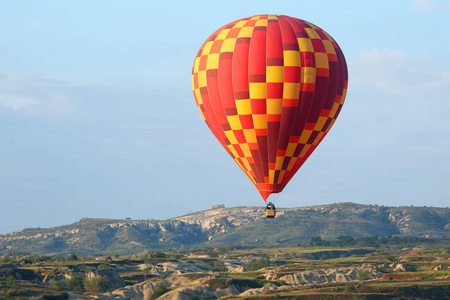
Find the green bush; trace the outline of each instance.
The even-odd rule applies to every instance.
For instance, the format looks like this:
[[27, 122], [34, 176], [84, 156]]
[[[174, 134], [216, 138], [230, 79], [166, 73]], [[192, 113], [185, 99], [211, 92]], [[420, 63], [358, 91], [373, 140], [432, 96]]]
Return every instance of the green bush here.
[[357, 290], [356, 287], [352, 284], [346, 284], [345, 289], [346, 292], [353, 292]]
[[60, 294], [56, 295], [48, 295], [46, 294], [42, 295], [42, 299], [45, 300], [65, 300], [69, 299], [69, 294], [66, 292], [61, 292]]
[[105, 264], [100, 264], [99, 266], [98, 264], [97, 270], [99, 270], [110, 269], [111, 267], [109, 265]]
[[60, 255], [57, 255], [53, 257], [54, 261], [63, 262], [65, 261], [65, 258]]
[[213, 265], [213, 269], [211, 270], [218, 272], [223, 271], [227, 271], [227, 269], [223, 261], [219, 260], [215, 260], [217, 261], [214, 261]]
[[67, 281], [65, 280], [59, 280], [51, 279], [49, 282], [49, 286], [52, 288], [62, 291], [67, 289], [68, 288]]
[[310, 239], [310, 245], [313, 246], [321, 246], [325, 243], [324, 242], [321, 237], [322, 236], [315, 236]]
[[84, 287], [84, 277], [79, 275], [74, 275], [68, 280], [67, 285], [68, 289], [72, 291], [83, 292], [84, 292], [85, 288]]
[[397, 262], [399, 261], [399, 257], [395, 255], [390, 255], [386, 256], [386, 259], [391, 262]]
[[94, 277], [89, 279], [85, 279], [83, 283], [86, 291], [92, 293], [103, 293], [107, 291], [108, 289], [107, 281], [106, 280], [103, 276], [98, 276], [100, 277]]
[[259, 258], [261, 259], [251, 260], [251, 261], [247, 263], [246, 268], [245, 266], [246, 271], [254, 271], [258, 270], [262, 268], [265, 268], [270, 266], [269, 260], [265, 258]]
[[78, 258], [76, 254], [72, 253], [72, 255], [71, 253], [67, 259], [69, 261], [78, 261]]
[[160, 284], [156, 284], [154, 287], [154, 289], [153, 294], [152, 294], [150, 299], [156, 299], [163, 295], [164, 294], [170, 290], [165, 286]]
[[17, 284], [17, 280], [11, 275], [6, 278], [6, 286], [11, 287], [15, 287], [19, 284]]
[[154, 258], [166, 258], [167, 256], [166, 254], [160, 251], [156, 251], [154, 254]]
[[19, 288], [10, 288], [12, 289], [8, 289], [4, 295], [5, 297], [5, 299], [23, 299], [26, 297], [24, 297], [29, 291], [29, 289], [25, 288], [17, 289]]
[[150, 250], [146, 250], [146, 251], [136, 254], [132, 256], [133, 259], [146, 260], [158, 258], [166, 258], [169, 256], [165, 254], [165, 253], [161, 251], [157, 251], [155, 252]]
[[370, 272], [367, 270], [358, 270], [357, 273], [358, 279], [361, 280], [368, 280], [372, 279]]
[[416, 270], [414, 266], [410, 265], [408, 265], [405, 269], [406, 272], [415, 272]]
[[153, 270], [154, 267], [149, 265], [147, 266], [143, 269], [143, 273], [146, 275], [150, 275]]

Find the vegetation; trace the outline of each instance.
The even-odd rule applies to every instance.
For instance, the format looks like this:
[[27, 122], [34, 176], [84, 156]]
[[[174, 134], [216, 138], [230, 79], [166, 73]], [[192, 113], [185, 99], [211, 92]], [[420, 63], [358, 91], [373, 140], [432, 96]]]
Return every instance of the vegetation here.
[[[398, 208], [343, 203], [288, 211], [273, 220], [260, 219], [241, 226], [234, 226], [223, 217], [218, 219], [216, 227], [204, 231], [197, 225], [193, 227], [180, 221], [174, 227], [171, 220], [160, 223], [150, 220], [140, 222], [148, 229], [142, 230], [131, 220], [83, 219], [75, 224], [47, 229], [27, 229], [11, 235], [0, 235], [0, 276], [0, 299], [68, 299], [69, 292], [99, 294], [148, 280], [154, 287], [152, 300], [171, 291], [169, 276], [179, 276], [175, 281], [195, 282], [209, 291], [218, 293], [232, 285], [241, 293], [249, 289], [260, 289], [248, 292], [245, 299], [375, 299], [388, 298], [411, 299], [445, 299], [450, 293], [450, 238], [447, 224], [450, 223], [450, 209], [406, 207]], [[328, 275], [327, 283], [307, 274], [331, 274], [337, 270], [345, 270], [339, 281]], [[399, 233], [406, 216], [408, 220], [409, 236]], [[195, 270], [183, 269], [183, 265], [195, 266]], [[114, 226], [119, 222], [126, 222], [128, 226]], [[80, 243], [67, 243], [68, 237]], [[294, 290], [285, 286], [295, 282]], [[11, 248], [29, 252], [14, 252]], [[168, 226], [160, 231], [160, 226]], [[10, 241], [11, 236], [18, 238]]]
[[[201, 262], [209, 266], [200, 272], [180, 275], [190, 280], [203, 279], [202, 284], [217, 292], [232, 284], [241, 292], [251, 289], [268, 288], [272, 286], [285, 286], [286, 282], [283, 276], [305, 271], [357, 267], [355, 281], [324, 283], [299, 280], [295, 289], [281, 290], [268, 290], [259, 296], [246, 296], [247, 299], [263, 297], [299, 298], [303, 296], [320, 295], [321, 299], [377, 299], [377, 294], [392, 298], [412, 299], [413, 296], [430, 299], [444, 299], [449, 292], [450, 278], [449, 260], [450, 254], [448, 243], [426, 242], [415, 243], [413, 247], [399, 249], [397, 245], [389, 243], [392, 238], [387, 236], [388, 242], [379, 247], [354, 248], [359, 244], [373, 239], [345, 238], [330, 240], [316, 238], [312, 239], [304, 246], [252, 247], [235, 246], [200, 249], [193, 251], [186, 250], [174, 251], [146, 251], [130, 256], [118, 256], [84, 257], [76, 254], [65, 256], [57, 255], [52, 257], [23, 254], [10, 254], [2, 258], [0, 265], [0, 299], [20, 299], [24, 298], [55, 299], [68, 299], [68, 292], [101, 294], [114, 289], [111, 285], [111, 278], [99, 274], [104, 271], [115, 272], [117, 266], [128, 266], [118, 269], [118, 274], [129, 286], [149, 279], [155, 286], [152, 300], [170, 291], [170, 288], [160, 281], [170, 275], [154, 275], [156, 264], [167, 262]], [[241, 261], [245, 266], [245, 272], [228, 272], [225, 264], [230, 261]], [[364, 265], [385, 266], [379, 268], [378, 280], [372, 280], [373, 275]], [[353, 244], [337, 247], [329, 246], [337, 241]], [[205, 258], [192, 258], [191, 253], [210, 255]], [[400, 264], [406, 269], [402, 272], [394, 271], [396, 264]], [[211, 278], [211, 272], [221, 273], [220, 277]], [[272, 272], [277, 276], [265, 278], [267, 272]], [[335, 295], [337, 298], [328, 298], [322, 295]], [[139, 268], [145, 262], [147, 267]]]
[[102, 276], [97, 276], [99, 277], [94, 277], [87, 279], [84, 280], [84, 284], [85, 288], [86, 291], [92, 293], [103, 293], [107, 291], [108, 287], [106, 279]]
[[212, 265], [213, 266], [212, 270], [218, 272], [222, 272], [227, 271], [227, 269], [223, 261], [221, 260], [215, 260]]
[[78, 259], [77, 255], [73, 253], [72, 254], [71, 253], [67, 259], [69, 261], [77, 261]]
[[[442, 241], [437, 239], [424, 238], [413, 236], [366, 236], [354, 238], [348, 235], [343, 235], [333, 239], [325, 240], [320, 237], [322, 236], [315, 236], [310, 239], [309, 243], [310, 246], [327, 247], [342, 247], [346, 246], [367, 247], [381, 247], [390, 246], [388, 247], [397, 246], [411, 246], [416, 245], [420, 243], [437, 243]], [[301, 246], [305, 246], [309, 244], [307, 243], [303, 242], [299, 242], [298, 245]]]
[[246, 268], [247, 271], [254, 271], [264, 268], [271, 266], [267, 258], [260, 258], [258, 259], [252, 260], [247, 263]]
[[85, 283], [84, 277], [79, 275], [74, 275], [68, 280], [67, 284], [67, 288], [70, 290], [78, 292], [84, 292], [85, 290], [85, 286], [84, 281]]
[[153, 294], [152, 295], [150, 299], [156, 299], [163, 295], [164, 294], [170, 290], [164, 285], [160, 284], [156, 284], [154, 288]]
[[352, 284], [346, 284], [345, 287], [345, 291], [348, 292], [353, 292], [357, 290], [355, 286]]
[[370, 272], [367, 270], [359, 270], [357, 271], [358, 277], [358, 279], [361, 280], [368, 280], [372, 278]]

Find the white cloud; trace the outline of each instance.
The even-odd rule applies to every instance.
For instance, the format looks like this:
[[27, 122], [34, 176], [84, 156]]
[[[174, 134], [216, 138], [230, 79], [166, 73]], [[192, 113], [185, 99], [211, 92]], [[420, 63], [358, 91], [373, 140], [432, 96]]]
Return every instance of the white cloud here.
[[0, 94], [0, 106], [13, 109], [14, 110], [18, 110], [30, 105], [39, 103], [37, 101], [27, 98], [19, 97], [8, 95]]
[[403, 97], [416, 98], [426, 96], [442, 97], [450, 92], [450, 69], [442, 69], [450, 65], [450, 56], [432, 56], [423, 54], [421, 55], [408, 55], [398, 50], [384, 49], [363, 50], [358, 56], [356, 62], [350, 65], [350, 83], [353, 89], [364, 89], [373, 88], [394, 96]]
[[[361, 52], [355, 61], [349, 64], [349, 104], [343, 108], [343, 113], [347, 113], [350, 119], [342, 119], [343, 124], [349, 126], [349, 131], [358, 132], [355, 139], [360, 146], [366, 146], [371, 149], [400, 149], [400, 151], [410, 152], [421, 147], [421, 152], [417, 150], [418, 155], [428, 151], [432, 155], [449, 151], [449, 140], [445, 131], [450, 126], [450, 122], [447, 115], [450, 108], [448, 97], [450, 93], [450, 55], [410, 55], [398, 50], [386, 49], [373, 49]], [[431, 148], [423, 148], [424, 145]]]
[[438, 6], [431, 0], [412, 0], [411, 3], [414, 10], [421, 12], [434, 12], [438, 11]]
[[415, 11], [426, 13], [433, 13], [450, 10], [450, 4], [436, 3], [435, 1], [431, 0], [412, 0], [411, 3], [412, 6]]
[[42, 78], [34, 76], [28, 73], [13, 72], [9, 73], [0, 73], [0, 107], [8, 108], [25, 113], [33, 115], [50, 116], [65, 115], [70, 109], [70, 98], [64, 90], [66, 84], [60, 81]]

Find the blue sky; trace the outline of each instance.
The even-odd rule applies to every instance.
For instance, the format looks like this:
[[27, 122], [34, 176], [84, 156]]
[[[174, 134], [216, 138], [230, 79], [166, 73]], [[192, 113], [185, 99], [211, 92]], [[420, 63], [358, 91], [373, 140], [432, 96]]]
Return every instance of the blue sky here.
[[344, 51], [349, 67], [349, 91], [341, 115], [327, 137], [276, 200], [277, 206], [288, 207], [344, 202], [397, 206], [406, 205], [449, 206], [450, 144], [449, 134], [450, 50], [450, 5], [448, 1], [429, 0], [309, 1], [133, 1], [16, 1], [3, 2], [0, 20], [0, 233], [31, 227], [49, 227], [72, 223], [83, 217], [149, 219], [163, 219], [210, 208], [214, 204], [259, 206], [264, 204], [257, 190], [214, 138], [199, 114], [191, 89], [191, 69], [196, 52], [206, 38], [219, 27], [237, 19], [257, 14], [284, 14], [309, 21], [321, 27], [334, 37]]

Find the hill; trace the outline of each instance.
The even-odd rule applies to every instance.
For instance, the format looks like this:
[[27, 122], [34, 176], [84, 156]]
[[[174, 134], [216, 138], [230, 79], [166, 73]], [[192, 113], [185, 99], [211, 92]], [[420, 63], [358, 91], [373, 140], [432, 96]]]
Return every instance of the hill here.
[[291, 208], [278, 208], [276, 219], [265, 219], [262, 207], [240, 207], [226, 208], [222, 205], [215, 206], [208, 210], [194, 213], [166, 220], [129, 220], [84, 218], [73, 224], [51, 228], [30, 228], [0, 235], [0, 254], [15, 252], [24, 252], [36, 254], [59, 254], [76, 253], [82, 255], [107, 254], [133, 254], [149, 249], [159, 250], [213, 247], [235, 245], [271, 245], [294, 244], [319, 236], [323, 239], [335, 239], [343, 235], [355, 237], [378, 236], [409, 236], [425, 238], [450, 238], [450, 209], [429, 207], [392, 207], [365, 205], [350, 203], [338, 203], [336, 204]]

